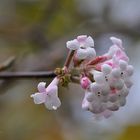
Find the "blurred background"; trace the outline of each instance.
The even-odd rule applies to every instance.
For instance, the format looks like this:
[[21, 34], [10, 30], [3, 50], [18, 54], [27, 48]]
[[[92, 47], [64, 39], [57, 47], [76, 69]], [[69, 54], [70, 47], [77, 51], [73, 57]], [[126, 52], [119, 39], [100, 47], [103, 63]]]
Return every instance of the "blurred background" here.
[[31, 94], [37, 91], [36, 87], [39, 81], [45, 81], [48, 83], [52, 80], [50, 79], [5, 80], [0, 80], [0, 140], [83, 140], [130, 140], [139, 138], [140, 126], [140, 97], [139, 93], [140, 89], [139, 81], [140, 77], [139, 73], [140, 69], [139, 57], [140, 49], [140, 0], [135, 0], [131, 1], [127, 0], [0, 0], [0, 63], [4, 62], [7, 58], [14, 56], [17, 58], [13, 66], [6, 71], [43, 71], [52, 70], [63, 65], [68, 51], [65, 46], [65, 42], [74, 38], [78, 35], [84, 34], [91, 35], [95, 41], [95, 48], [98, 54], [105, 53], [111, 44], [109, 37], [114, 36], [121, 38], [127, 53], [130, 58], [130, 62], [135, 68], [135, 73], [133, 77], [134, 85], [127, 99], [127, 104], [108, 119], [104, 120], [95, 121], [91, 113], [86, 112], [81, 109], [81, 103], [84, 96], [84, 91], [81, 91], [79, 86], [71, 84], [68, 90], [64, 88], [59, 88], [59, 95], [63, 105], [56, 111], [50, 111], [45, 108], [44, 105], [35, 105], [30, 97]]

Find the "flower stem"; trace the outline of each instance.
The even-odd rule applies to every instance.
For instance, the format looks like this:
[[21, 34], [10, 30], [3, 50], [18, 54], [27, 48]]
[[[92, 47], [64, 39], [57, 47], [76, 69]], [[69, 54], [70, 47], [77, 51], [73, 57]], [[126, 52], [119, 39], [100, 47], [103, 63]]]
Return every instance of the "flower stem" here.
[[72, 51], [69, 51], [69, 53], [64, 64], [64, 67], [68, 68], [72, 59], [73, 56], [75, 51], [74, 50], [70, 50]]

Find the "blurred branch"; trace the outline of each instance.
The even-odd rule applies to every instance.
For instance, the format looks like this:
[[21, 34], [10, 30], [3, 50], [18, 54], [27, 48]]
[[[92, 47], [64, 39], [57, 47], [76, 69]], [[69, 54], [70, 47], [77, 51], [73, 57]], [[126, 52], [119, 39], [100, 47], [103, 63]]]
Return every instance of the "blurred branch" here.
[[2, 71], [8, 69], [10, 67], [11, 67], [15, 60], [15, 59], [14, 55], [13, 57], [11, 57], [1, 64], [0, 65], [0, 71]]
[[7, 79], [22, 78], [54, 78], [56, 76], [54, 72], [52, 71], [49, 71], [45, 72], [1, 72], [0, 75], [0, 79]]

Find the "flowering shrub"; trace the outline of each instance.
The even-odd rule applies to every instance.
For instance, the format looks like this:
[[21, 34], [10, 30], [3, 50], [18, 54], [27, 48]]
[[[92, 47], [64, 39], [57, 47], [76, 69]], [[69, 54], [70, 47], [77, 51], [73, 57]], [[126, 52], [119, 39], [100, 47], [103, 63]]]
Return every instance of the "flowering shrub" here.
[[66, 42], [66, 46], [70, 51], [69, 55], [63, 68], [57, 68], [55, 71], [56, 76], [47, 88], [45, 88], [45, 84], [46, 83], [42, 82], [38, 84], [38, 93], [32, 94], [31, 96], [34, 100], [34, 104], [39, 104], [44, 103], [47, 108], [51, 110], [55, 110], [60, 107], [61, 103], [58, 97], [58, 85], [64, 86], [68, 86], [70, 82], [78, 83], [85, 92], [84, 98], [82, 102], [82, 109], [87, 110], [93, 113], [96, 117], [100, 117], [104, 116], [106, 118], [110, 117], [113, 112], [119, 110], [119, 108], [126, 104], [126, 98], [132, 85], [131, 77], [133, 74], [133, 66], [128, 64], [129, 63], [129, 59], [125, 52], [120, 39], [113, 37], [110, 38], [113, 44], [107, 53], [100, 56], [96, 56], [96, 52], [94, 48], [94, 40], [90, 36], [88, 37], [85, 35], [80, 35], [76, 39]]

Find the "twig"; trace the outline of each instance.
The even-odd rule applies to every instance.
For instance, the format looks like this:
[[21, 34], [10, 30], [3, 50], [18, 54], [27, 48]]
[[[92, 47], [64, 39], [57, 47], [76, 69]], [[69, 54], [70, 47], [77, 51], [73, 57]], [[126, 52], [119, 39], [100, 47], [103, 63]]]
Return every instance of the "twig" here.
[[11, 57], [5, 61], [1, 64], [0, 65], [0, 71], [2, 71], [8, 69], [10, 67], [11, 67], [15, 60], [15, 59], [14, 55], [13, 57]]
[[54, 72], [50, 71], [46, 71], [48, 72], [1, 72], [0, 75], [0, 79], [9, 79], [20, 78], [18, 79], [23, 78], [54, 78], [56, 76]]

